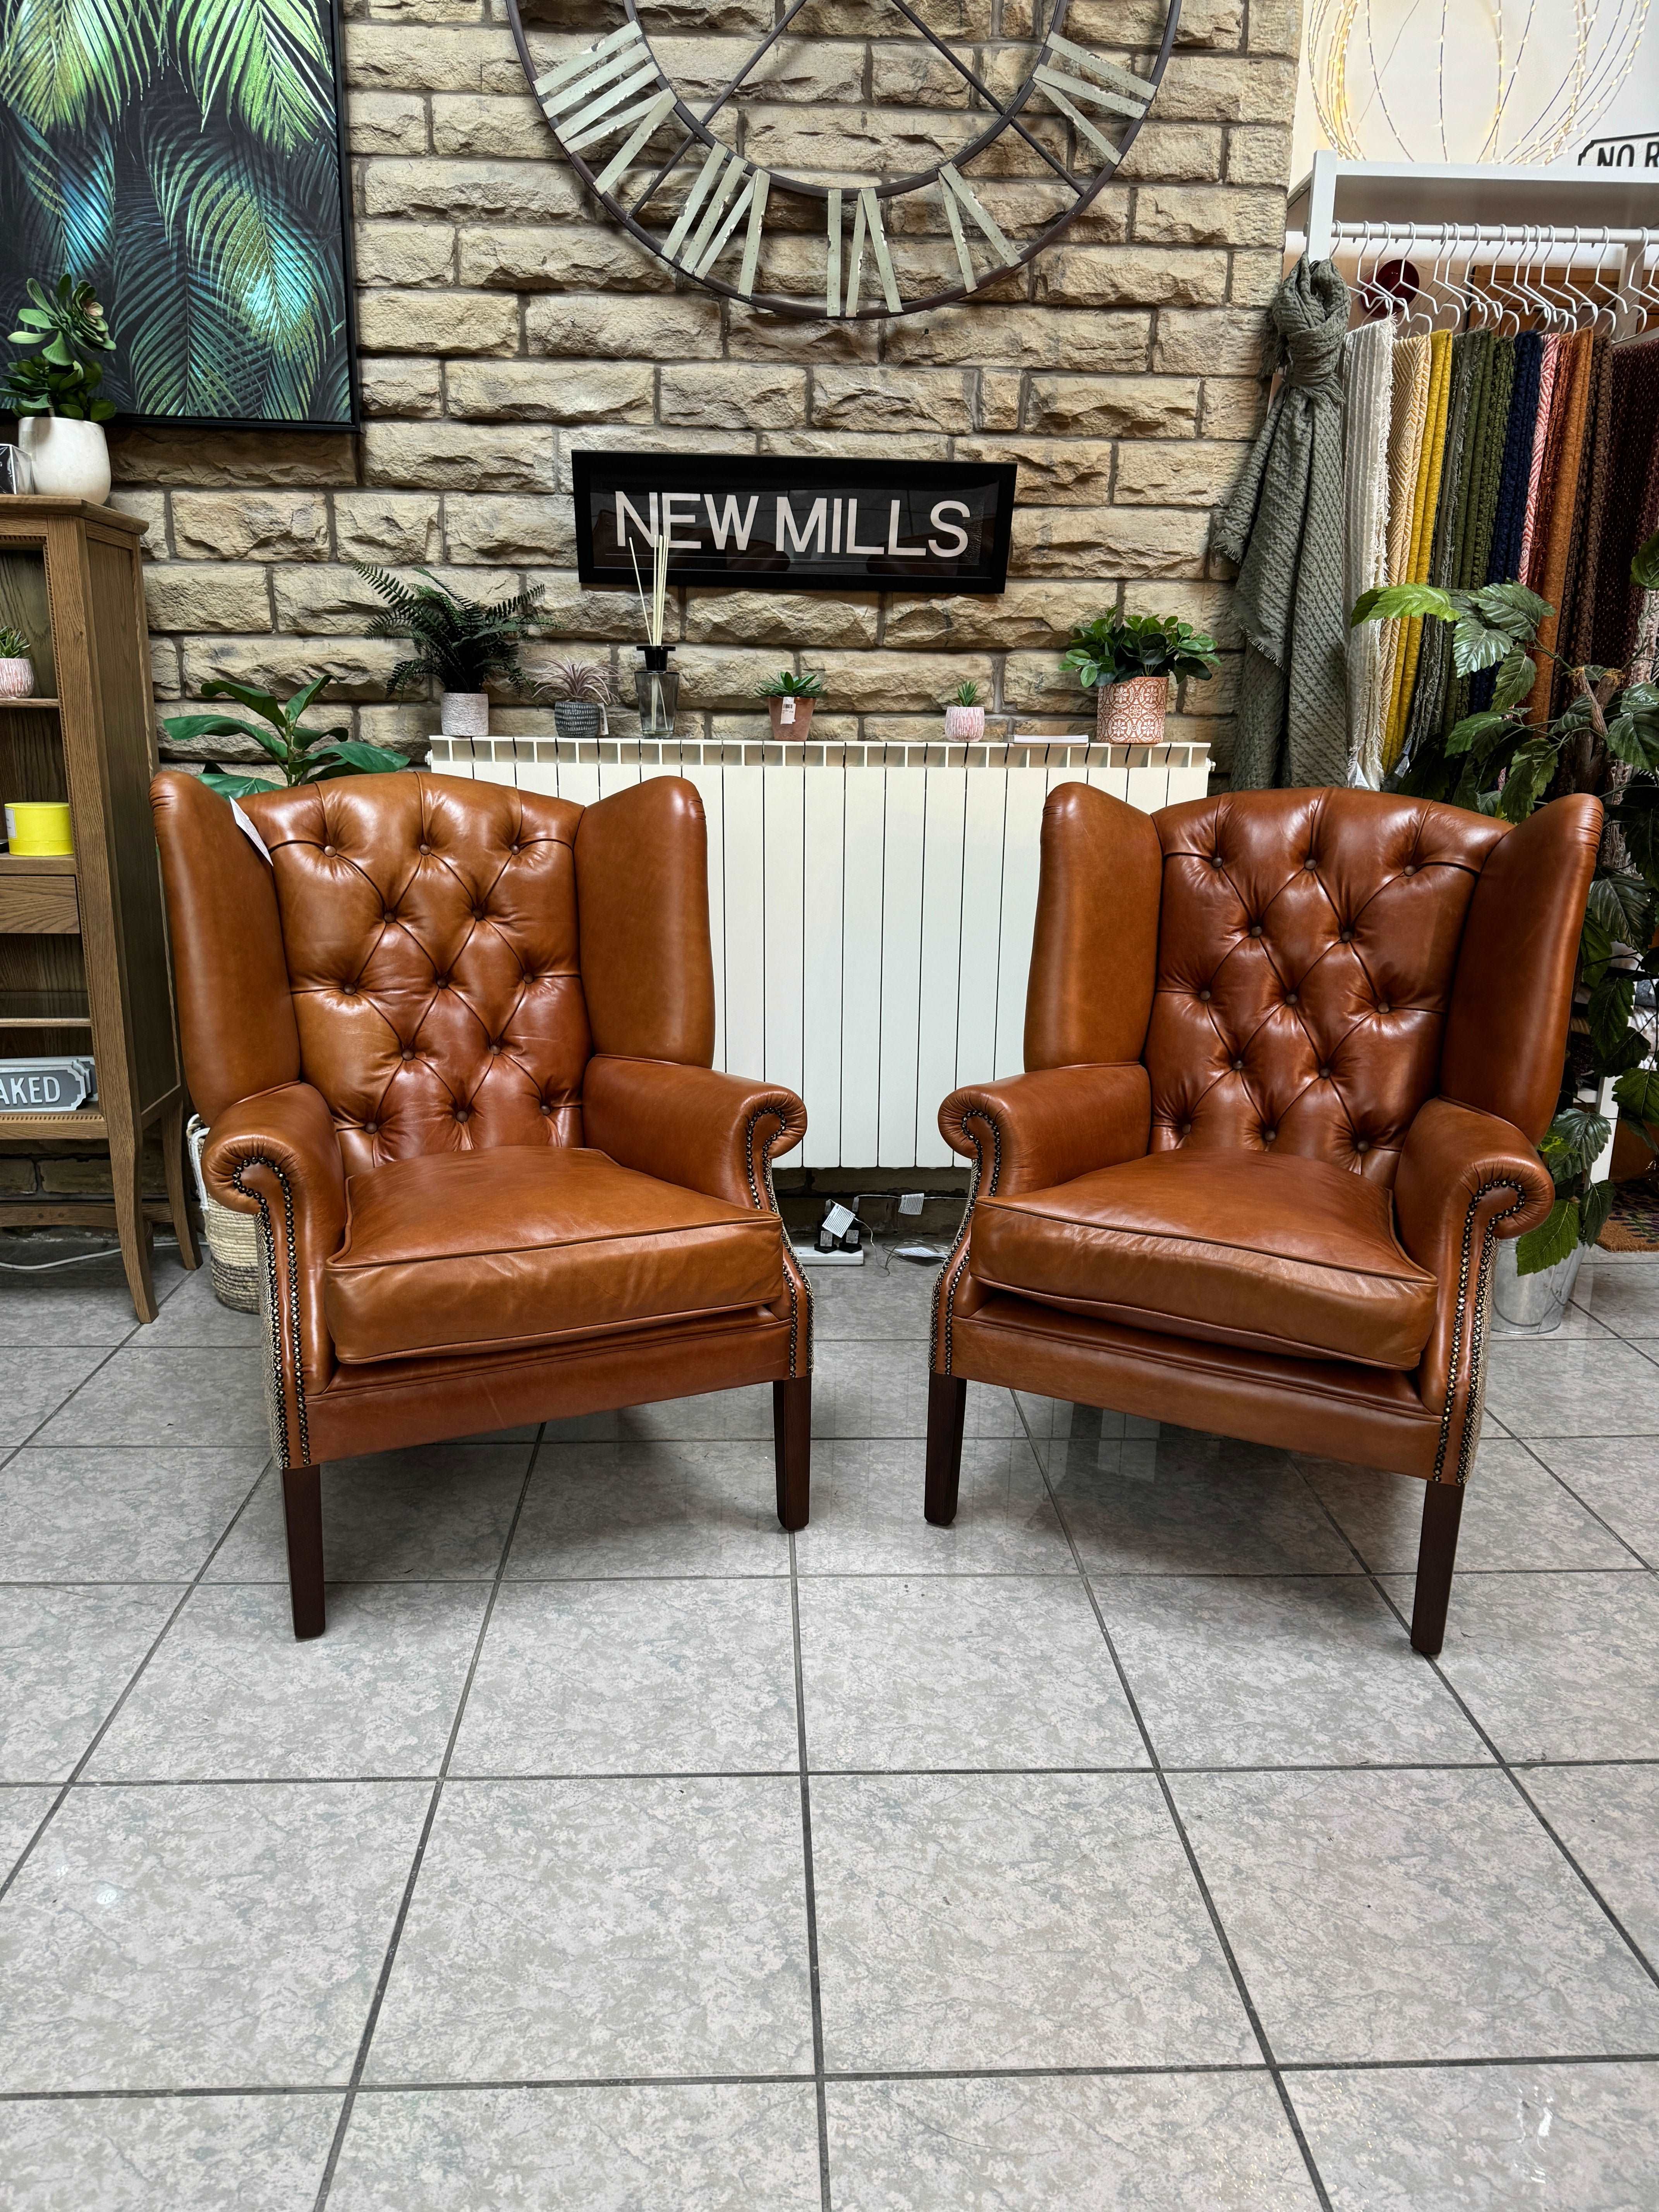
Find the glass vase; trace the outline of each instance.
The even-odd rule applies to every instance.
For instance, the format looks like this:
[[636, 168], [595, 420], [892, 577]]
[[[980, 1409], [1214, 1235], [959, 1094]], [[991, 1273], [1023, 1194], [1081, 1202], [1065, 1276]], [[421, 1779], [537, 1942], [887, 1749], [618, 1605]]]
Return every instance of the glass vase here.
[[641, 647], [643, 665], [635, 671], [635, 692], [640, 717], [641, 740], [659, 741], [673, 738], [679, 673], [667, 665], [668, 647]]

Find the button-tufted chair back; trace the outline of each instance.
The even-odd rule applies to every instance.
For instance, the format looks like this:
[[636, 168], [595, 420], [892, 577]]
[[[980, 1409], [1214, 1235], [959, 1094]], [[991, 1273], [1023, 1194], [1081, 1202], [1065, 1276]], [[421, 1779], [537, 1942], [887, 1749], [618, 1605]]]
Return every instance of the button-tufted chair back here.
[[488, 784], [459, 785], [410, 775], [308, 786], [242, 802], [270, 850], [305, 1079], [322, 1093], [335, 1117], [347, 1174], [416, 1154], [532, 1144], [580, 1144], [580, 1085], [592, 1044], [580, 969], [574, 844], [580, 807]]
[[1300, 790], [1223, 796], [1175, 805], [1154, 817], [1164, 853], [1154, 995], [1144, 1056], [1152, 1086], [1152, 1150], [1243, 1148], [1316, 1157], [1391, 1185], [1403, 1139], [1419, 1106], [1437, 1087], [1442, 1039], [1465, 919], [1486, 856], [1504, 835], [1505, 825], [1450, 806], [1362, 792]]

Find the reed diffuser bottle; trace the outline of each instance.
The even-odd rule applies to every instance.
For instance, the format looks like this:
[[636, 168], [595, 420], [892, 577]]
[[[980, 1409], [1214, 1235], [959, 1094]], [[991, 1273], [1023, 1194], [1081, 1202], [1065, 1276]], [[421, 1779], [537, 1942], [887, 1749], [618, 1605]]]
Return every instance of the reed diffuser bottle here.
[[641, 649], [642, 664], [634, 673], [642, 741], [667, 740], [674, 735], [679, 673], [668, 665], [669, 648], [664, 641], [667, 580], [668, 543], [665, 532], [653, 541], [652, 554], [653, 589], [647, 604], [640, 575], [636, 554], [633, 556], [636, 583], [646, 628], [646, 642]]

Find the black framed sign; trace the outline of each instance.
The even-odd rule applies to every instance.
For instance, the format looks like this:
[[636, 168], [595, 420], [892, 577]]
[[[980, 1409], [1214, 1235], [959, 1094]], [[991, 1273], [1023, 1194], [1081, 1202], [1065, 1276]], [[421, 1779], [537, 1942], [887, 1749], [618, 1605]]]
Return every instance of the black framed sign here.
[[667, 534], [670, 582], [758, 590], [876, 590], [947, 594], [997, 594], [1005, 589], [1017, 471], [1014, 464], [810, 459], [748, 455], [673, 455], [576, 450], [572, 456], [580, 581], [585, 586], [635, 586], [635, 575], [649, 580], [653, 542]]

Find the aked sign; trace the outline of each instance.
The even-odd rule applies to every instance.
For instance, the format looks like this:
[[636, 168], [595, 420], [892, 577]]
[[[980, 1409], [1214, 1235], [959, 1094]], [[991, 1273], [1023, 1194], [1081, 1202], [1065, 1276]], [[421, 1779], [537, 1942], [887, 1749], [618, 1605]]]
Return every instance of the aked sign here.
[[653, 543], [667, 534], [670, 581], [755, 590], [864, 590], [995, 594], [1005, 589], [1016, 471], [1013, 464], [816, 459], [714, 455], [698, 456], [576, 451], [572, 455], [580, 580], [586, 586], [635, 586], [635, 568], [648, 586]]

